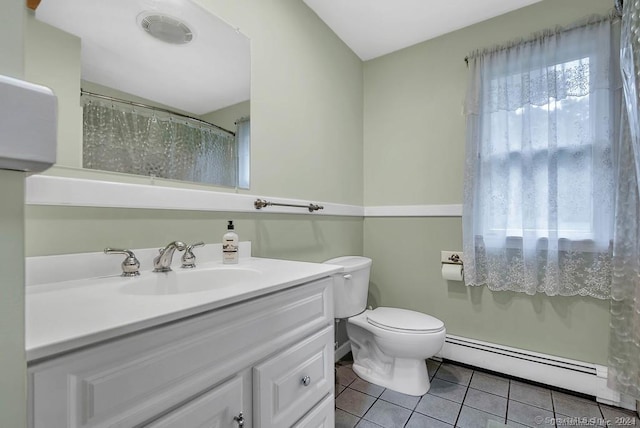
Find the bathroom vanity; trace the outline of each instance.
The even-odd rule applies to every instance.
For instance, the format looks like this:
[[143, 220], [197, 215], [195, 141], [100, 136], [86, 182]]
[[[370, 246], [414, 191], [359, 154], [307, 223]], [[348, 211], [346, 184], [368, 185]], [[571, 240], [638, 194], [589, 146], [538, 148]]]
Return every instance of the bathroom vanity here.
[[[30, 428], [81, 427], [256, 427], [334, 427], [334, 342], [331, 274], [336, 272], [335, 266], [274, 260], [248, 258], [241, 261], [238, 272], [248, 269], [261, 272], [256, 278], [235, 284], [230, 279], [235, 273], [225, 272], [228, 285], [198, 290], [177, 291], [161, 284], [153, 290], [142, 280], [136, 284], [148, 287], [138, 294], [132, 292], [137, 280], [147, 277], [158, 283], [175, 281], [169, 274], [144, 272], [140, 278], [109, 277], [83, 281], [79, 280], [33, 286], [27, 293], [27, 339], [29, 362], [29, 386]], [[198, 280], [212, 278], [225, 268], [215, 263], [184, 272], [174, 272], [175, 277], [202, 273], [191, 277]], [[43, 304], [74, 299], [73, 305], [55, 316], [46, 314]], [[104, 302], [100, 311], [92, 299]], [[88, 326], [93, 332], [79, 331]]]

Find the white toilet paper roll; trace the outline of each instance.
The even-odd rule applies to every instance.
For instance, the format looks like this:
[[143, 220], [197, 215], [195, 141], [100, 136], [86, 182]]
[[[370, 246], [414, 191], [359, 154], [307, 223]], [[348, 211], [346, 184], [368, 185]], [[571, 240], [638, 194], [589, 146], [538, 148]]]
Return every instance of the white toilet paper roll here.
[[463, 266], [459, 264], [442, 264], [442, 276], [445, 280], [458, 281], [463, 281]]

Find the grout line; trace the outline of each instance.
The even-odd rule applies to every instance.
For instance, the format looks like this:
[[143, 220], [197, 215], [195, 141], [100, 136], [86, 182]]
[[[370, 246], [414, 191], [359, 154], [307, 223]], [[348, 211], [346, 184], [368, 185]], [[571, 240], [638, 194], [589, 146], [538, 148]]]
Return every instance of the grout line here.
[[409, 417], [403, 426], [403, 428], [406, 428], [407, 425], [414, 413], [414, 411], [412, 411], [409, 416]]
[[603, 412], [599, 402], [596, 401], [596, 404], [600, 412], [600, 413], [603, 421], [605, 419], [604, 412]]
[[336, 406], [336, 409], [346, 413], [350, 415], [355, 416], [357, 418], [361, 419], [362, 417], [358, 415], [352, 413], [348, 411], [341, 408], [337, 408]]
[[489, 391], [487, 391], [472, 387], [469, 384], [469, 388], [478, 391], [488, 394], [498, 397], [503, 398], [507, 398], [508, 400], [508, 396], [506, 397], [500, 395]]
[[[366, 419], [364, 417], [373, 406], [378, 400], [376, 399], [367, 409], [364, 413], [362, 417], [360, 418], [366, 420]], [[368, 421], [368, 420], [366, 421], [370, 422], [372, 421]]]
[[337, 408], [337, 409], [349, 414], [358, 418], [362, 418], [363, 417], [350, 412], [347, 410], [341, 408]]
[[554, 427], [557, 427], [557, 415], [555, 409], [555, 402], [554, 398], [553, 391], [550, 390], [549, 394], [551, 398], [552, 410], [554, 421]]
[[432, 378], [435, 378], [436, 375], [439, 370], [442, 366], [442, 362], [440, 362], [438, 366], [435, 370], [432, 376]]
[[508, 381], [507, 399], [507, 403], [505, 417], [505, 422], [503, 423], [507, 424], [508, 420], [509, 408], [509, 404], [511, 400], [510, 397], [511, 382], [508, 378], [507, 383]]
[[378, 397], [366, 410], [361, 418], [362, 419], [364, 419], [364, 417], [368, 412], [375, 404], [380, 398]]
[[[527, 406], [534, 407], [537, 409], [546, 410], [544, 411], [550, 412], [548, 411], [554, 412], [554, 411], [547, 408], [541, 407], [540, 406], [528, 403], [515, 399], [509, 398], [509, 400], [511, 400]], [[551, 399], [552, 403], [552, 408], [553, 410], [554, 405], [553, 404], [553, 398]]]
[[[406, 426], [415, 412], [415, 410], [422, 399], [428, 392], [427, 390], [427, 393], [426, 393], [419, 398], [416, 403], [411, 410], [409, 417], [403, 426], [403, 427], [407, 427]], [[429, 376], [428, 374], [427, 372], [427, 376]]]
[[460, 409], [458, 413], [455, 421], [453, 425], [456, 427], [458, 423], [461, 413], [463, 409], [467, 394], [470, 387], [471, 382], [475, 373], [475, 371], [472, 371], [472, 374], [469, 380], [469, 385], [468, 383], [467, 387], [465, 391], [465, 394], [462, 401]]

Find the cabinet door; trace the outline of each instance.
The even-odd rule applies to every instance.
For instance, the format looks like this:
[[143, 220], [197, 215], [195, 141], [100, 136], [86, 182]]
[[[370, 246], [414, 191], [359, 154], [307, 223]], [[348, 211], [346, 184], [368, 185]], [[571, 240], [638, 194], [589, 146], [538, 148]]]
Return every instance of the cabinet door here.
[[299, 342], [287, 350], [276, 355], [255, 367], [253, 371], [254, 389], [253, 393], [254, 401], [254, 427], [259, 428], [277, 428], [290, 427], [321, 401], [326, 395], [331, 393], [334, 380], [333, 357], [333, 327], [331, 326]]
[[334, 428], [335, 422], [335, 400], [333, 394], [329, 394], [325, 399], [299, 421], [292, 428]]
[[203, 427], [218, 428], [236, 428], [240, 425], [234, 418], [238, 417], [243, 410], [243, 383], [241, 377], [236, 377], [185, 404], [167, 415], [145, 426], [147, 428], [199, 428]]

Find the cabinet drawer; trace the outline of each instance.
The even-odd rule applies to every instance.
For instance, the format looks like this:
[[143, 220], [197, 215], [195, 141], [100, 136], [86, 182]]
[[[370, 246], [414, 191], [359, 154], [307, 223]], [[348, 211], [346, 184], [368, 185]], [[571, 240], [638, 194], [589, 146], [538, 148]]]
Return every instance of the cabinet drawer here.
[[330, 394], [312, 410], [293, 426], [293, 428], [334, 428], [335, 422], [335, 402], [334, 395]]
[[217, 310], [198, 316], [80, 351], [30, 367], [30, 400], [33, 411], [29, 426], [36, 428], [130, 427], [147, 421], [209, 388], [235, 373], [252, 365], [279, 350], [285, 349], [313, 332], [333, 323], [331, 279], [323, 279], [311, 283]]
[[275, 428], [290, 427], [311, 409], [326, 395], [332, 391], [334, 379], [333, 360], [333, 327], [328, 327], [296, 344], [289, 349], [276, 355], [263, 363], [255, 367], [253, 371], [254, 387], [254, 411], [256, 428]]
[[237, 377], [230, 380], [182, 406], [169, 414], [145, 426], [145, 428], [197, 428], [206, 427], [235, 428], [239, 425], [234, 420], [234, 416], [238, 416], [242, 411], [243, 397], [242, 378]]

